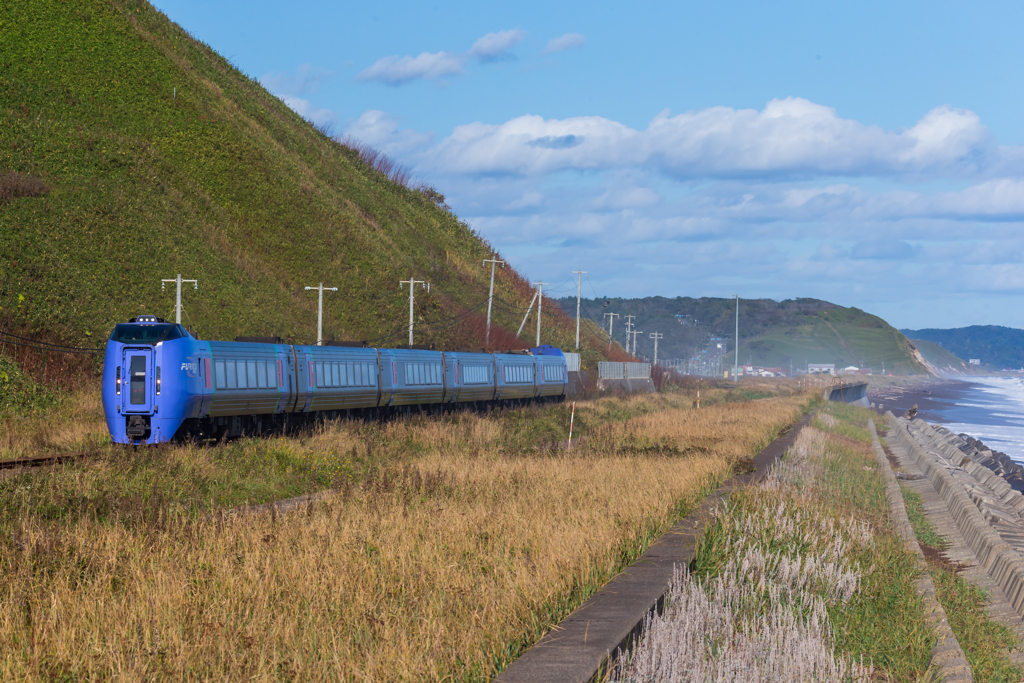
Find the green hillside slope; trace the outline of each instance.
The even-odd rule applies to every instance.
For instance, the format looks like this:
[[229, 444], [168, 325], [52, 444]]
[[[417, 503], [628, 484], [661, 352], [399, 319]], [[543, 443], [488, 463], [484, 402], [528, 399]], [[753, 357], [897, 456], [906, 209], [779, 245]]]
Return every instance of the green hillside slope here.
[[949, 351], [939, 344], [928, 340], [920, 339], [911, 339], [912, 343], [916, 346], [925, 360], [941, 374], [946, 375], [977, 375], [986, 374], [996, 368], [989, 366], [973, 366]]
[[977, 325], [962, 328], [940, 329], [901, 330], [908, 336], [929, 341], [940, 345], [958, 357], [965, 360], [973, 358], [981, 360], [983, 364], [995, 369], [1024, 367], [1024, 330], [994, 325]]
[[[146, 3], [135, 0], [28, 0], [0, 4], [0, 329], [92, 346], [118, 322], [141, 313], [172, 316], [174, 290], [162, 291], [160, 280], [178, 274], [199, 280], [199, 289], [184, 291], [185, 321], [206, 338], [272, 334], [304, 343], [316, 340], [316, 295], [302, 288], [320, 283], [341, 288], [324, 298], [324, 331], [327, 339], [364, 339], [388, 346], [407, 342], [408, 289], [399, 289], [400, 279], [429, 280], [431, 291], [416, 291], [416, 318], [420, 323], [464, 316], [430, 328], [417, 328], [416, 342], [450, 347], [482, 344], [489, 271], [481, 265], [493, 250], [443, 204], [443, 197], [397, 184], [362, 161], [358, 153], [318, 131], [255, 82]], [[511, 268], [497, 273], [494, 344], [510, 344], [531, 295], [528, 284]], [[569, 348], [575, 328], [566, 317], [553, 314], [544, 321], [542, 341]]]
[[[804, 368], [806, 363], [833, 363], [838, 367], [868, 367], [879, 374], [884, 369], [895, 374], [929, 374], [930, 370], [906, 337], [880, 318], [855, 308], [845, 308], [823, 301], [807, 298], [778, 302], [766, 299], [740, 300], [740, 362], [771, 367], [781, 367], [787, 372]], [[735, 299], [649, 297], [641, 299], [583, 299], [584, 314], [600, 323], [605, 312], [621, 314], [615, 320], [613, 332], [616, 339], [625, 340], [624, 315], [634, 315], [636, 328], [646, 333], [638, 344], [638, 352], [649, 355], [653, 352], [653, 343], [646, 335], [658, 331], [665, 336], [659, 342], [659, 358], [688, 358], [713, 337], [726, 338], [729, 350], [725, 365], [732, 365], [735, 316]], [[576, 299], [572, 297], [559, 300], [564, 310], [575, 312]]]

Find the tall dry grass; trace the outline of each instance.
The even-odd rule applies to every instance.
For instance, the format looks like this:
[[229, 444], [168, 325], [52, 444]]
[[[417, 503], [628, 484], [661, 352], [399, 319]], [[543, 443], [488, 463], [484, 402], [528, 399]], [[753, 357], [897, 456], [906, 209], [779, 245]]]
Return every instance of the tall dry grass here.
[[61, 397], [55, 411], [49, 414], [42, 414], [7, 412], [0, 415], [0, 460], [28, 457], [60, 452], [85, 451], [95, 450], [109, 443], [110, 437], [102, 411], [99, 388], [88, 390], [77, 390]]
[[[391, 440], [414, 454], [368, 472], [301, 512], [236, 515], [222, 510], [197, 516], [178, 504], [157, 509], [125, 507], [109, 517], [74, 516], [51, 522], [33, 506], [5, 520], [0, 552], [0, 678], [180, 678], [344, 680], [487, 680], [641, 551], [686, 508], [730, 473], [732, 459], [750, 454], [799, 413], [804, 401], [797, 397], [747, 404], [721, 404], [700, 411], [674, 406], [672, 398], [650, 397], [621, 403], [606, 398], [577, 408], [577, 419], [602, 420], [583, 446], [568, 456], [560, 446], [510, 438], [508, 426], [498, 417], [468, 416], [449, 423], [433, 420], [386, 424], [377, 447]], [[323, 428], [303, 441], [309, 451], [344, 452], [360, 446], [349, 424]]]

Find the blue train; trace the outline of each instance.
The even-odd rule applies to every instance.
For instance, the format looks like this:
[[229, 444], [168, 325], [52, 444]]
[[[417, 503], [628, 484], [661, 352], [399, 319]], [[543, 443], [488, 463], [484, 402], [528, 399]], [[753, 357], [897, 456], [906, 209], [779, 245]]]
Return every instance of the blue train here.
[[103, 375], [103, 408], [113, 442], [127, 444], [156, 444], [178, 438], [219, 439], [295, 426], [317, 419], [332, 419], [347, 416], [376, 417], [394, 413], [444, 410], [457, 406], [521, 405], [528, 402], [564, 400], [569, 383], [565, 357], [559, 349], [545, 345], [527, 351], [500, 353], [298, 345], [197, 340], [183, 327], [152, 316], [141, 316], [116, 325], [106, 346]]

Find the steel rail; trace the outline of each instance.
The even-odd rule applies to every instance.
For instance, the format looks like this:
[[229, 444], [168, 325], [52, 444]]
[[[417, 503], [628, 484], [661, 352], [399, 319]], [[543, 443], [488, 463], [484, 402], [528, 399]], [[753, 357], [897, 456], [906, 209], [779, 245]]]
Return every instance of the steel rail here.
[[61, 463], [79, 459], [86, 457], [88, 453], [74, 453], [72, 454], [61, 454], [45, 456], [39, 456], [7, 460], [0, 460], [0, 470], [9, 469], [13, 469], [21, 467], [39, 467]]

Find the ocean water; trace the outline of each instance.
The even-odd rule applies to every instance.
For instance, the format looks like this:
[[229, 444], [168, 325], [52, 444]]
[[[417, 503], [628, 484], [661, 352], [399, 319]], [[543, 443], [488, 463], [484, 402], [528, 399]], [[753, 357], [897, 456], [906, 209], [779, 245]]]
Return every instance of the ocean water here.
[[1003, 452], [1019, 463], [1024, 464], [1024, 377], [975, 378], [954, 398], [939, 399], [945, 406], [937, 408], [933, 407], [928, 411], [940, 420], [945, 427], [958, 434], [965, 433], [984, 442], [991, 449]]

